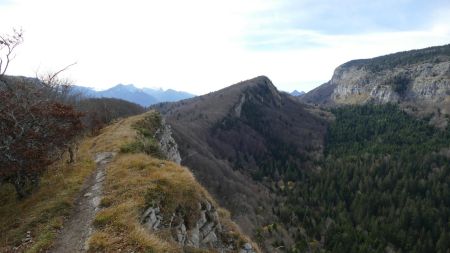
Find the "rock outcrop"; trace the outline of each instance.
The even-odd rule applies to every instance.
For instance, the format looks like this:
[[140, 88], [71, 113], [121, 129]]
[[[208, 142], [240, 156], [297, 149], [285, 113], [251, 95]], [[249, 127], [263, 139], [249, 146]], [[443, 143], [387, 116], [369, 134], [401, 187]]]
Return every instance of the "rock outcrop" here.
[[[254, 253], [256, 252], [251, 244], [247, 242], [241, 245], [238, 239], [229, 234], [229, 231], [221, 225], [219, 214], [215, 208], [208, 200], [204, 200], [198, 203], [198, 209], [190, 213], [183, 212], [181, 206], [174, 212], [166, 216], [163, 215], [159, 206], [149, 206], [144, 212], [141, 217], [141, 223], [148, 231], [155, 232], [161, 230], [168, 230], [175, 241], [181, 246], [186, 247], [209, 249], [213, 249], [219, 252], [231, 252]], [[193, 220], [189, 221], [187, 216], [196, 216]]]
[[331, 81], [331, 85], [335, 87], [331, 95], [331, 100], [338, 104], [355, 104], [368, 102], [383, 103], [395, 103], [401, 101], [413, 101], [411, 100], [433, 101], [438, 102], [444, 100], [450, 93], [450, 60], [445, 62], [435, 63], [426, 62], [422, 63], [411, 64], [375, 72], [362, 66], [352, 66], [348, 67], [344, 65], [336, 69]]
[[160, 149], [162, 153], [166, 156], [167, 159], [174, 162], [178, 164], [181, 164], [181, 158], [180, 154], [178, 150], [178, 146], [176, 142], [172, 136], [172, 131], [170, 125], [167, 124], [164, 119], [161, 119], [161, 124], [160, 128], [156, 131], [155, 136], [155, 137], [159, 142]]

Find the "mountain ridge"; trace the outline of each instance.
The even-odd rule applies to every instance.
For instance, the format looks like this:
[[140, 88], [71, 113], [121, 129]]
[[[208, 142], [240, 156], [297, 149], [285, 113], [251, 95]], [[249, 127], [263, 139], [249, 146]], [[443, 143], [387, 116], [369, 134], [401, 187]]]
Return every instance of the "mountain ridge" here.
[[290, 93], [292, 96], [300, 97], [298, 96], [303, 96], [303, 95], [307, 93], [303, 91], [302, 91], [295, 90]]
[[97, 91], [94, 89], [89, 87], [74, 85], [72, 88], [72, 92], [80, 94], [87, 97], [98, 97], [117, 98], [129, 101], [130, 102], [136, 103], [142, 106], [147, 107], [151, 105], [163, 102], [173, 102], [189, 98], [196, 96], [195, 95], [182, 91], [177, 91], [172, 89], [162, 90], [164, 89], [142, 88], [138, 88], [132, 84], [118, 84], [114, 86], [105, 90]]
[[[231, 211], [232, 217], [246, 233], [255, 237], [255, 231], [278, 221], [272, 209], [278, 197], [272, 190], [274, 182], [268, 179], [267, 175], [280, 174], [280, 178], [291, 172], [284, 171], [285, 167], [281, 165], [286, 163], [299, 166], [303, 170], [313, 169], [312, 162], [321, 152], [326, 121], [308, 110], [307, 106], [303, 105], [287, 93], [279, 92], [270, 80], [264, 75], [233, 85], [218, 91], [194, 98], [174, 103], [158, 104], [153, 107], [161, 112], [171, 126], [174, 138], [179, 145], [183, 165], [189, 166], [198, 180], [206, 187], [221, 204]], [[288, 230], [280, 225], [277, 231], [268, 237], [263, 233], [267, 241], [258, 241], [269, 252], [278, 252], [272, 244], [279, 240], [290, 246], [293, 242]], [[276, 158], [272, 164], [271, 158]]]

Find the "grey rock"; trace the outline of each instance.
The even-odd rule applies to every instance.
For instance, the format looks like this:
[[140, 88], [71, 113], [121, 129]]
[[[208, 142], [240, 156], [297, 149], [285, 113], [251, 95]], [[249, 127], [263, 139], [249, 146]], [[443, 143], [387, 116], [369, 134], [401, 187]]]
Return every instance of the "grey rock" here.
[[92, 204], [93, 202], [94, 207], [98, 207], [100, 205], [101, 199], [99, 196], [95, 196], [92, 200]]
[[105, 164], [111, 161], [112, 159], [116, 154], [116, 152], [101, 152], [96, 154], [94, 159], [95, 163], [100, 164]]
[[210, 233], [208, 233], [203, 239], [201, 243], [207, 245], [205, 244], [215, 243], [218, 239], [214, 231], [210, 231]]
[[241, 98], [239, 103], [238, 103], [234, 109], [235, 111], [235, 116], [239, 118], [241, 115], [242, 107], [246, 100], [245, 93]]
[[189, 236], [187, 245], [190, 246], [192, 246], [198, 248], [200, 247], [200, 233], [198, 227], [199, 226], [197, 226], [190, 231], [189, 232]]
[[186, 226], [182, 222], [176, 229], [176, 233], [177, 237], [176, 239], [179, 244], [184, 245], [186, 240], [186, 234], [187, 236], [186, 230]]
[[255, 251], [250, 243], [246, 242], [248, 243], [245, 243], [243, 247], [239, 252], [240, 253], [255, 253]]
[[[433, 102], [443, 100], [449, 95], [450, 89], [450, 77], [449, 73], [450, 67], [450, 60], [438, 63], [421, 63], [402, 66], [384, 70], [380, 72], [373, 72], [357, 66], [341, 66], [336, 69], [330, 83], [331, 86], [335, 87], [331, 95], [331, 100], [337, 104], [356, 104], [368, 102], [385, 103], [393, 103], [404, 100], [425, 101]], [[396, 77], [403, 77], [407, 80], [406, 89], [402, 95], [392, 89]]]
[[145, 211], [141, 217], [141, 224], [143, 224], [149, 231], [153, 231], [158, 230], [160, 226], [163, 219], [164, 218], [160, 215], [160, 210], [157, 206], [156, 208], [150, 207]]
[[164, 119], [162, 119], [161, 126], [156, 132], [155, 134], [155, 138], [159, 141], [159, 145], [162, 153], [166, 156], [167, 159], [174, 162], [178, 164], [181, 164], [181, 156], [178, 150], [178, 146], [176, 142], [172, 136], [172, 131], [170, 125], [167, 124]]
[[[194, 221], [195, 226], [188, 227], [188, 223], [184, 220], [185, 214], [176, 212], [171, 214], [166, 223], [163, 222], [164, 218], [160, 213], [159, 207], [155, 207], [153, 206], [146, 209], [141, 216], [141, 223], [147, 230], [152, 231], [160, 229], [168, 229], [171, 233], [174, 240], [179, 244], [185, 246], [190, 246], [196, 248], [213, 248], [218, 250], [218, 252], [237, 252], [231, 241], [226, 243], [219, 240], [222, 232], [222, 227], [216, 209], [209, 201], [205, 200], [198, 204], [198, 219]], [[247, 253], [252, 253], [255, 251], [251, 250], [252, 251], [244, 251]]]

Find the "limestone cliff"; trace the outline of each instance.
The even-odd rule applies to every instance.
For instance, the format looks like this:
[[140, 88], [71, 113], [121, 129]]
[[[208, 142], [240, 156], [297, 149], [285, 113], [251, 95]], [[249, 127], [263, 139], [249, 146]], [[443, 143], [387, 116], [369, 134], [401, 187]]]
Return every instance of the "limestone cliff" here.
[[[304, 102], [327, 105], [352, 104], [358, 104], [370, 102], [379, 103], [430, 103], [446, 105], [449, 103], [450, 87], [450, 45], [442, 46], [404, 52], [378, 57], [372, 59], [356, 60], [348, 62], [338, 67], [335, 71], [330, 81], [310, 92], [300, 99]], [[445, 110], [445, 105], [441, 107]]]
[[416, 100], [417, 101], [427, 101], [440, 102], [446, 99], [450, 94], [450, 60], [437, 63], [425, 62], [396, 67], [376, 72], [369, 70], [363, 66], [352, 66], [348, 67], [344, 65], [337, 68], [330, 82], [335, 87], [331, 96], [332, 101], [338, 104], [351, 104], [369, 102], [384, 103]]

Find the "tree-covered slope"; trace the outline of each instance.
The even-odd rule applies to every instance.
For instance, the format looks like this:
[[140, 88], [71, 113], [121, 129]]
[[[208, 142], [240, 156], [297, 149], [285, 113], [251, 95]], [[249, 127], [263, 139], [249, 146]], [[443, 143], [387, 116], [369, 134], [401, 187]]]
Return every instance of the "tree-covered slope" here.
[[338, 108], [333, 111], [336, 117], [335, 122], [330, 126], [327, 138], [326, 157], [320, 164], [321, 169], [314, 173], [305, 173], [293, 188], [287, 188], [283, 190], [287, 200], [276, 211], [285, 223], [297, 227], [296, 246], [291, 252], [301, 252], [320, 248], [330, 252], [384, 252], [390, 250], [397, 252], [447, 252], [449, 247], [450, 185], [450, 129], [443, 131], [432, 128], [427, 123], [409, 116], [393, 105], [365, 105]]

